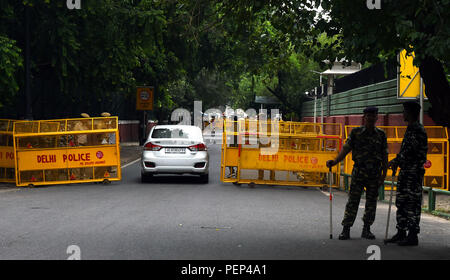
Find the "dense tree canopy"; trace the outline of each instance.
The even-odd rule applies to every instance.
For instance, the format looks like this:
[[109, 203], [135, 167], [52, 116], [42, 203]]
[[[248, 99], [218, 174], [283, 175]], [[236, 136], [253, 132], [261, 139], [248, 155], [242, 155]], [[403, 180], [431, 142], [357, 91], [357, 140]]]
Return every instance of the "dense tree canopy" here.
[[[279, 1], [268, 0], [255, 2], [249, 1], [236, 0], [227, 3], [235, 7], [235, 16], [240, 20], [236, 22], [248, 22], [254, 20], [256, 10], [266, 10], [271, 11], [271, 23], [284, 34], [288, 34], [297, 52], [304, 53], [320, 62], [326, 59], [333, 61], [344, 57], [349, 61], [353, 60], [364, 64], [366, 61], [374, 63], [396, 60], [397, 56], [402, 49], [415, 53], [415, 63], [419, 66], [427, 91], [427, 95], [432, 105], [429, 114], [436, 123], [447, 126], [450, 124], [450, 93], [449, 80], [446, 76], [450, 67], [450, 23], [450, 0], [419, 0], [373, 1], [359, 0], [355, 1], [339, 0], [313, 0]], [[324, 31], [329, 38], [337, 39], [324, 43], [319, 41], [320, 35]], [[381, 9], [369, 9], [369, 4], [375, 2], [381, 2]]]
[[450, 88], [445, 69], [450, 69], [450, 0], [433, 1], [423, 0], [409, 1], [405, 0], [391, 1], [381, 1], [381, 9], [368, 9], [366, 1], [322, 0], [322, 6], [329, 12], [330, 22], [321, 21], [316, 27], [324, 29], [330, 35], [339, 34], [341, 41], [340, 48], [347, 58], [364, 63], [366, 61], [376, 62], [382, 60], [395, 59], [401, 49], [405, 49], [415, 54], [415, 63], [419, 66], [421, 75], [427, 89], [427, 95], [433, 107], [429, 113], [436, 123], [447, 126], [450, 124]]
[[250, 23], [236, 24], [235, 20], [241, 16], [238, 6], [226, 5], [219, 1], [154, 1], [150, 0], [132, 1], [101, 0], [97, 1], [82, 1], [82, 8], [78, 10], [68, 10], [65, 1], [41, 0], [16, 1], [8, 0], [1, 3], [0, 19], [1, 87], [0, 111], [4, 117], [23, 117], [25, 97], [24, 52], [25, 47], [26, 9], [30, 11], [31, 85], [33, 117], [38, 119], [55, 117], [78, 116], [81, 111], [95, 115], [102, 111], [109, 111], [132, 119], [138, 116], [134, 109], [135, 87], [141, 85], [152, 85], [156, 87], [156, 95], [154, 117], [163, 119], [176, 107], [192, 108], [194, 100], [202, 100], [204, 109], [225, 105], [238, 106], [245, 109], [253, 105], [255, 95], [269, 95], [273, 91], [283, 102], [287, 110], [299, 111], [301, 99], [294, 98], [317, 83], [317, 77], [304, 69], [319, 69], [317, 65], [296, 52], [289, 36], [275, 26], [271, 19], [273, 10], [263, 8], [246, 11], [254, 17]]
[[0, 1], [0, 114], [4, 117], [24, 117], [25, 83], [26, 10], [29, 10], [30, 30], [31, 99], [34, 118], [73, 117], [84, 111], [94, 115], [108, 111], [122, 118], [135, 119], [140, 116], [134, 108], [136, 86], [151, 85], [156, 87], [154, 118], [165, 119], [177, 106], [192, 110], [194, 100], [203, 100], [203, 109], [226, 105], [246, 109], [255, 105], [254, 98], [258, 95], [275, 95], [282, 103], [281, 109], [286, 113], [300, 114], [305, 92], [318, 84], [318, 75], [312, 72], [327, 69], [322, 61], [345, 57], [350, 60], [375, 63], [394, 59], [403, 47], [415, 53], [433, 108], [430, 114], [437, 123], [448, 125], [449, 115], [449, 85], [445, 73], [449, 66], [450, 0], [384, 1], [380, 10], [368, 10], [367, 0], [349, 1], [341, 0], [253, 1], [233, 0], [229, 1], [187, 0], [83, 0], [81, 10], [68, 10], [65, 1], [47, 0]]

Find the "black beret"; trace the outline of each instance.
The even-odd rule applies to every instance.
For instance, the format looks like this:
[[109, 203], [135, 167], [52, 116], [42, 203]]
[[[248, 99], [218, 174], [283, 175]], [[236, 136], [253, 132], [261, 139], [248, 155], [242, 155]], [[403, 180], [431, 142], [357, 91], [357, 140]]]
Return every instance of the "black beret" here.
[[365, 108], [363, 112], [364, 113], [376, 113], [377, 115], [378, 111], [378, 108], [374, 106], [370, 106], [370, 107]]
[[420, 111], [421, 107], [419, 103], [416, 101], [405, 101], [407, 102], [403, 102], [404, 109], [409, 110], [416, 111]]

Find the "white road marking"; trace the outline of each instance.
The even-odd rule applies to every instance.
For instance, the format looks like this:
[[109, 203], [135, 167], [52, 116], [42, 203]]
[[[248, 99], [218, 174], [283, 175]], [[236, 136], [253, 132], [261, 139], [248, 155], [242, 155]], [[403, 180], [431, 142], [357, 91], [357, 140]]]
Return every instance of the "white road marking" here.
[[121, 167], [123, 169], [131, 165], [132, 165], [141, 160], [140, 158], [139, 158], [135, 160], [129, 163], [128, 163]]
[[329, 192], [325, 192], [323, 191], [319, 188], [316, 189], [319, 191], [324, 195], [328, 197], [330, 196], [330, 193]]
[[9, 189], [1, 190], [0, 188], [0, 193], [12, 192], [13, 191], [17, 191], [20, 189]]

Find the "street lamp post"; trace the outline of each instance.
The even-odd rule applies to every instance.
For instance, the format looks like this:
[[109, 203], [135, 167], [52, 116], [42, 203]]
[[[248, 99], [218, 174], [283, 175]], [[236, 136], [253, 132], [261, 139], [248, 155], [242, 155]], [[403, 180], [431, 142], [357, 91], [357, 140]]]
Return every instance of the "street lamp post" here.
[[316, 122], [316, 111], [317, 95], [317, 87], [315, 87], [314, 90], [314, 125]]
[[[313, 70], [309, 70], [312, 72], [320, 75], [320, 81], [321, 93], [319, 95], [320, 95], [321, 111], [321, 118], [320, 123], [324, 124], [323, 123], [324, 114], [323, 107], [323, 103], [324, 89], [323, 78], [323, 74], [320, 72]], [[316, 99], [318, 95], [317, 96], [317, 89], [315, 92], [315, 105], [316, 103]], [[315, 123], [316, 121], [316, 114], [315, 116]]]

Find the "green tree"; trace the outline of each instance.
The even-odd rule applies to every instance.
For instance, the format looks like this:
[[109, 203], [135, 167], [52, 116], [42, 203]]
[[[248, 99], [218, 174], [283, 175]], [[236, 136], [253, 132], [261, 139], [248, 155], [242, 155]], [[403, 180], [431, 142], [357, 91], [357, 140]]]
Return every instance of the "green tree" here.
[[366, 1], [351, 2], [342, 0], [333, 1], [323, 0], [322, 5], [325, 10], [329, 12], [330, 21], [323, 20], [318, 25], [330, 34], [339, 34], [341, 42], [340, 47], [348, 59], [352, 59], [362, 63], [366, 61], [375, 62], [396, 58], [401, 49], [405, 49], [409, 52], [415, 52], [415, 62], [419, 68], [427, 90], [427, 95], [432, 105], [429, 115], [440, 125], [449, 126], [450, 122], [450, 87], [444, 69], [449, 67], [450, 57], [450, 0], [434, 1], [421, 0], [413, 1], [402, 0], [383, 2], [381, 9], [377, 10], [369, 10], [366, 5]]
[[17, 46], [15, 41], [8, 38], [0, 34], [0, 108], [7, 104], [11, 104], [11, 99], [14, 98], [19, 89], [18, 81], [16, 77], [23, 64], [23, 60], [20, 54], [21, 50]]
[[[450, 20], [450, 0], [435, 1], [423, 0], [412, 1], [406, 0], [384, 1], [380, 10], [369, 10], [365, 0], [352, 1], [340, 0], [313, 0], [279, 1], [270, 0], [260, 1], [249, 1], [235, 0], [226, 2], [233, 7], [233, 16], [238, 23], [244, 25], [255, 20], [258, 14], [256, 11], [266, 10], [271, 12], [271, 24], [284, 34], [288, 34], [296, 51], [307, 54], [311, 54], [312, 45], [318, 47], [313, 53], [314, 59], [320, 63], [326, 59], [333, 61], [344, 57], [349, 61], [353, 60], [362, 63], [368, 62], [375, 63], [395, 60], [397, 55], [402, 49], [406, 49], [410, 52], [414, 51], [416, 56], [415, 63], [419, 66], [432, 107], [429, 113], [435, 122], [448, 127], [450, 120], [450, 89], [446, 71], [449, 67]], [[319, 40], [319, 35], [324, 32], [335, 41], [323, 45]], [[320, 7], [324, 8], [322, 12], [318, 12]]]
[[[30, 7], [31, 33], [31, 64], [34, 118], [45, 118], [71, 116], [77, 116], [83, 111], [96, 115], [105, 110], [111, 111], [115, 114], [120, 112], [119, 107], [126, 106], [129, 114], [133, 111], [136, 85], [150, 84], [163, 86], [175, 77], [179, 71], [177, 59], [170, 50], [166, 49], [163, 34], [167, 34], [166, 6], [165, 1], [152, 1], [148, 0], [138, 1], [118, 1], [112, 0], [84, 1], [81, 10], [68, 10], [65, 1], [42, 1], [38, 0], [18, 1], [7, 0], [2, 2], [0, 33], [12, 41], [16, 41], [18, 48], [23, 49], [25, 45], [24, 34], [24, 13], [26, 4]], [[22, 75], [16, 73], [15, 80], [19, 88], [23, 91], [24, 80]], [[157, 102], [168, 100], [163, 96], [157, 95]], [[20, 68], [21, 59], [14, 63]], [[21, 98], [16, 98], [16, 102], [24, 102]]]

